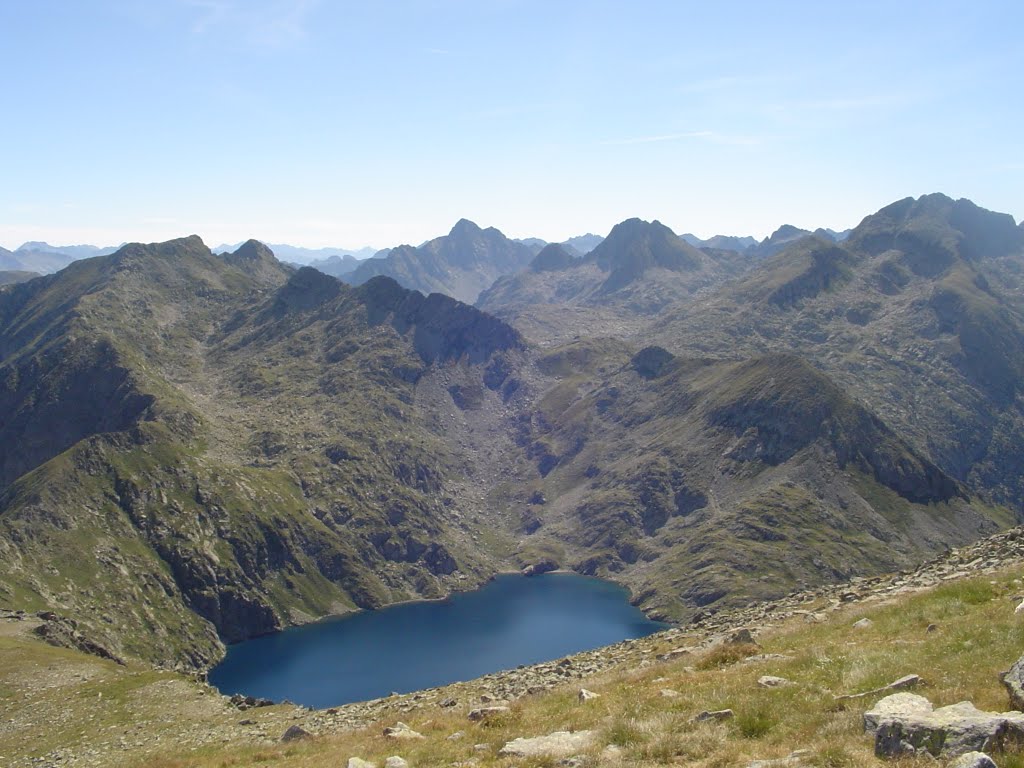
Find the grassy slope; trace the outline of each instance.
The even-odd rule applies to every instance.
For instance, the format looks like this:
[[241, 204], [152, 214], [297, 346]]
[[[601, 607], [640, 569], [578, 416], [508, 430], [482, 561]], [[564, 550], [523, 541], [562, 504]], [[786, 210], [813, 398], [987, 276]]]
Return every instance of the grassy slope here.
[[[584, 705], [575, 701], [579, 682], [513, 702], [511, 714], [485, 725], [468, 722], [464, 709], [415, 708], [367, 728], [289, 745], [273, 743], [297, 714], [282, 706], [240, 714], [176, 675], [121, 667], [25, 638], [17, 624], [0, 623], [0, 712], [9, 726], [0, 733], [0, 752], [16, 766], [59, 748], [79, 754], [94, 748], [108, 754], [102, 763], [172, 768], [207, 768], [253, 764], [298, 768], [342, 765], [354, 754], [382, 763], [385, 755], [402, 754], [415, 766], [449, 765], [475, 756], [481, 765], [555, 766], [555, 760], [515, 760], [497, 757], [497, 750], [509, 739], [561, 730], [596, 729], [600, 737], [593, 756], [607, 743], [622, 747], [626, 765], [688, 764], [706, 766], [742, 765], [755, 758], [783, 757], [796, 748], [810, 750], [809, 765], [836, 767], [876, 766], [871, 739], [862, 734], [861, 715], [879, 696], [839, 703], [832, 696], [867, 691], [914, 672], [925, 678], [923, 693], [938, 706], [970, 699], [981, 709], [1004, 711], [1009, 704], [996, 676], [1018, 657], [1024, 644], [1024, 625], [1013, 609], [1024, 588], [1024, 567], [1019, 563], [979, 577], [961, 577], [932, 589], [832, 607], [826, 599], [801, 604], [819, 620], [810, 624], [801, 614], [756, 634], [761, 646], [711, 647], [697, 631], [639, 640], [643, 659], [683, 646], [693, 651], [675, 661], [653, 664], [642, 662], [582, 682], [602, 697]], [[389, 742], [379, 734], [398, 718], [428, 737], [422, 742]], [[699, 711], [732, 708], [736, 718], [721, 724], [690, 724], [689, 719]], [[775, 690], [757, 687], [756, 679], [766, 673], [791, 679], [793, 685]], [[742, 659], [758, 652], [784, 656], [746, 663]], [[1000, 766], [1024, 766], [1019, 755], [1001, 757]], [[121, 737], [141, 751], [120, 752], [116, 746]], [[863, 617], [873, 620], [869, 628], [854, 628], [853, 623]], [[239, 727], [236, 723], [247, 716], [255, 725]], [[253, 745], [257, 731], [270, 739]], [[680, 695], [670, 698], [660, 693], [668, 688]]]

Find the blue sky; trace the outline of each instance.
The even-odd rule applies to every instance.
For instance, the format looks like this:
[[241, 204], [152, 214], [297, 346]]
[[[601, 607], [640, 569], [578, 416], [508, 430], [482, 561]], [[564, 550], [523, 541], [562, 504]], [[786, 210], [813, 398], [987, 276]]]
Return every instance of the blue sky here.
[[557, 240], [588, 231], [603, 233], [627, 217], [657, 218], [679, 232], [767, 235], [780, 224], [844, 229], [893, 199], [935, 191], [972, 199], [985, 207], [1024, 217], [1024, 2], [616, 2], [561, 0], [402, 0], [371, 2], [288, 0], [0, 0], [0, 244], [10, 249], [31, 238], [59, 244], [160, 240], [196, 232], [210, 245], [249, 238], [309, 246], [387, 246], [442, 235], [461, 216], [514, 236]]

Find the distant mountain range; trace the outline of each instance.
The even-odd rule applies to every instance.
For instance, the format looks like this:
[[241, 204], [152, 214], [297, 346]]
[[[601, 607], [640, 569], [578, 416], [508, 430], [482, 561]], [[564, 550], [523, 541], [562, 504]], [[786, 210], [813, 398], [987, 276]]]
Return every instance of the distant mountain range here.
[[[358, 249], [350, 249], [335, 247], [326, 247], [314, 249], [282, 244], [267, 243], [266, 245], [272, 250], [276, 258], [283, 262], [318, 267], [319, 264], [332, 264], [337, 260], [346, 261], [346, 256], [355, 261], [359, 261], [373, 256], [379, 251], [371, 247], [365, 247]], [[215, 253], [233, 252], [243, 244], [237, 243], [232, 245], [222, 244], [212, 249]]]
[[[472, 587], [503, 568], [562, 568], [621, 581], [650, 615], [680, 620], [813, 584], [895, 570], [1024, 518], [1024, 231], [1011, 217], [940, 195], [902, 200], [866, 217], [844, 240], [787, 226], [743, 252], [688, 243], [658, 221], [624, 220], [582, 257], [563, 244], [525, 244], [462, 220], [445, 236], [360, 263], [432, 278], [435, 292], [426, 296], [378, 274], [353, 287], [314, 269], [289, 267], [256, 240], [216, 255], [196, 237], [120, 249], [0, 291], [0, 563], [0, 608], [55, 611], [77, 621], [76, 633], [117, 656], [206, 668], [228, 643], [316, 617]], [[435, 290], [471, 292], [498, 269], [510, 271], [485, 290], [474, 307]], [[752, 247], [779, 251], [754, 257]]]
[[115, 251], [116, 247], [98, 247], [90, 245], [52, 246], [44, 242], [32, 241], [23, 244], [13, 252], [0, 248], [0, 270], [31, 272], [46, 274], [58, 271], [74, 261], [80, 259], [109, 254]]
[[418, 247], [403, 244], [362, 263], [343, 277], [350, 284], [359, 285], [376, 276], [391, 277], [407, 288], [418, 290], [426, 294], [437, 292], [471, 303], [500, 276], [525, 269], [537, 252], [528, 245], [508, 238], [495, 228], [482, 229], [473, 222], [463, 219], [456, 223], [449, 234], [431, 240]]

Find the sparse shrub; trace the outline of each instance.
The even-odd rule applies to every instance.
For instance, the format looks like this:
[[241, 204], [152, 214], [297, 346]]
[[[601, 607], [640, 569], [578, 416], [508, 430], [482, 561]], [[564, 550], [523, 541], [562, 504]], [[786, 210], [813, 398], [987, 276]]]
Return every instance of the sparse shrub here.
[[821, 750], [819, 754], [815, 757], [813, 765], [823, 768], [850, 768], [856, 764], [856, 760], [844, 746], [836, 745], [828, 745]]
[[738, 712], [734, 721], [738, 730], [742, 737], [750, 739], [757, 739], [766, 735], [776, 724], [776, 719], [771, 713], [764, 709], [759, 708]]
[[742, 644], [727, 644], [719, 646], [713, 649], [697, 662], [697, 669], [702, 670], [715, 669], [731, 665], [743, 659], [756, 654], [761, 650], [754, 644], [744, 643]]
[[632, 718], [616, 720], [606, 731], [605, 736], [607, 743], [625, 747], [632, 746], [642, 743], [644, 739], [644, 735], [641, 730], [637, 721]]

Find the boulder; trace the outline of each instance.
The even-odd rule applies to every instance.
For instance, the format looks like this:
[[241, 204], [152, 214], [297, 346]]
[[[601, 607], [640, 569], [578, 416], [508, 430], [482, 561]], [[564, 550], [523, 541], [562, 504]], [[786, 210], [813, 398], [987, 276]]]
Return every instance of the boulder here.
[[518, 738], [505, 744], [498, 753], [502, 756], [527, 757], [566, 757], [587, 749], [596, 743], [597, 735], [596, 731], [587, 730], [573, 732], [559, 731], [543, 736], [528, 738]]
[[507, 714], [511, 711], [508, 706], [499, 706], [488, 706], [477, 708], [469, 712], [468, 716], [470, 720], [479, 722], [488, 720], [503, 715]]
[[996, 713], [979, 711], [972, 703], [964, 701], [928, 712], [913, 714], [891, 714], [879, 720], [875, 736], [875, 754], [880, 757], [929, 754], [934, 757], [956, 757], [972, 751], [999, 751], [1024, 746], [1024, 714], [1018, 712]]
[[283, 742], [289, 742], [307, 739], [311, 738], [312, 734], [311, 734], [300, 726], [293, 724], [285, 731], [280, 740]]
[[949, 765], [948, 768], [997, 768], [995, 762], [985, 753], [976, 751], [972, 751], [962, 755]]
[[403, 758], [399, 756], [389, 756], [385, 761], [384, 768], [409, 768], [409, 763]]
[[601, 695], [594, 692], [584, 688], [581, 688], [578, 693], [578, 702], [583, 703], [600, 697]]
[[933, 706], [929, 700], [919, 695], [907, 693], [896, 693], [880, 700], [869, 710], [864, 713], [863, 724], [866, 732], [873, 734], [877, 731], [880, 721], [889, 717], [898, 716], [927, 714], [933, 712]]
[[759, 687], [768, 688], [773, 688], [782, 687], [791, 684], [791, 681], [785, 678], [771, 675], [763, 675], [758, 679], [757, 684]]
[[752, 644], [756, 645], [756, 641], [749, 629], [745, 628], [741, 628], [732, 633], [726, 642], [732, 645]]
[[347, 768], [376, 768], [376, 764], [372, 762], [364, 760], [358, 757], [350, 757], [347, 763]]
[[916, 687], [922, 683], [920, 676], [915, 674], [910, 674], [902, 677], [883, 687], [855, 694], [846, 694], [834, 697], [839, 701], [852, 700], [869, 697], [883, 692], [904, 690]]
[[409, 740], [424, 739], [423, 735], [413, 730], [406, 724], [402, 722], [397, 722], [394, 726], [386, 727], [383, 732], [384, 737], [394, 739]]
[[873, 625], [873, 621], [870, 619], [865, 617], [855, 622], [852, 626], [857, 629], [865, 629], [870, 627]]
[[1008, 692], [1010, 701], [1010, 705], [1013, 710], [1024, 711], [1024, 655], [1015, 662], [1007, 672], [1003, 674], [1001, 679]]
[[734, 713], [732, 709], [724, 709], [715, 711], [703, 711], [691, 718], [690, 721], [695, 723], [711, 721], [724, 721], [734, 718]]

